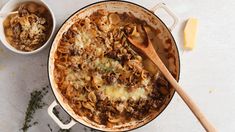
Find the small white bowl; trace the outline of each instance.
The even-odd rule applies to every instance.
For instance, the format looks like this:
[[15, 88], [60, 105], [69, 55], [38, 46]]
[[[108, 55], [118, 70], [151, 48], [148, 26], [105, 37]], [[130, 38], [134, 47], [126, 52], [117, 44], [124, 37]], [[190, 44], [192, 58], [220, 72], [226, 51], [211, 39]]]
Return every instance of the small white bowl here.
[[18, 50], [12, 46], [7, 42], [6, 37], [4, 31], [3, 23], [7, 16], [1, 17], [0, 18], [0, 39], [5, 46], [10, 50], [16, 53], [26, 55], [28, 54], [32, 54], [37, 53], [43, 49], [49, 44], [51, 39], [52, 39], [54, 31], [55, 31], [56, 21], [54, 14], [49, 6], [42, 0], [9, 0], [2, 8], [0, 11], [0, 12], [5, 14], [6, 13], [12, 12], [17, 6], [18, 5], [25, 2], [33, 2], [41, 4], [48, 8], [48, 9], [50, 12], [52, 17], [53, 25], [51, 33], [48, 39], [42, 46], [37, 49], [33, 51], [27, 52]]

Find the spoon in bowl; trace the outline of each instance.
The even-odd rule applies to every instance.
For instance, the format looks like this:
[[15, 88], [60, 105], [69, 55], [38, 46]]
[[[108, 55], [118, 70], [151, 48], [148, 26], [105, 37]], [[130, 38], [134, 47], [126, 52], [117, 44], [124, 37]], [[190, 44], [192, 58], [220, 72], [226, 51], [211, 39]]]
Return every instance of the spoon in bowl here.
[[10, 15], [17, 14], [19, 12], [17, 11], [12, 11], [14, 12], [4, 13], [0, 13], [0, 17], [4, 17]]
[[184, 101], [193, 113], [197, 118], [206, 131], [210, 132], [214, 132], [218, 131], [216, 129], [207, 119], [196, 104], [190, 97], [181, 87], [168, 70], [156, 52], [151, 41], [148, 36], [146, 30], [144, 26], [143, 29], [144, 33], [145, 31], [145, 41], [142, 43], [139, 42], [129, 36], [127, 37], [129, 42], [134, 46], [141, 51], [155, 64], [165, 77], [170, 83], [179, 95]]

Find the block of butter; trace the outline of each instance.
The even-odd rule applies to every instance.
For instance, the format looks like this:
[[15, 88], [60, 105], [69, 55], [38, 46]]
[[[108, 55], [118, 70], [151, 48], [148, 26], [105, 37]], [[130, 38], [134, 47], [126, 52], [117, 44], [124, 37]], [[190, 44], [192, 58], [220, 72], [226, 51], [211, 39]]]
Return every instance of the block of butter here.
[[196, 43], [197, 32], [198, 20], [195, 18], [189, 18], [184, 29], [184, 49], [188, 50], [192, 50], [195, 47]]

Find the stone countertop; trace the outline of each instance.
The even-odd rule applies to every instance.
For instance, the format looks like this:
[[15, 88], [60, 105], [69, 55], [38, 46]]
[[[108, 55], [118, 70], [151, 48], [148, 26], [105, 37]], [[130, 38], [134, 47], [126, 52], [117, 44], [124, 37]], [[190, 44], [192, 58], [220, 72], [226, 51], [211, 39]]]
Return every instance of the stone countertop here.
[[[222, 132], [235, 131], [235, 54], [235, 41], [234, 37], [235, 31], [235, 14], [234, 10], [235, 4], [235, 0], [229, 0], [222, 2], [219, 0], [210, 1], [210, 0], [170, 0], [164, 1], [170, 9], [174, 11], [176, 15], [181, 19], [173, 33], [180, 51], [181, 65], [181, 69], [180, 84], [192, 97], [212, 123]], [[42, 87], [48, 85], [47, 70], [47, 60], [49, 47], [37, 54], [30, 56], [26, 56], [15, 54], [10, 51], [0, 44], [0, 101], [1, 107], [0, 114], [0, 132], [17, 132], [21, 128], [31, 91]], [[175, 94], [174, 98], [162, 114], [156, 119], [150, 123], [134, 131], [137, 132], [156, 132], [169, 132], [176, 131], [195, 132], [204, 131], [196, 119], [177, 94]], [[67, 1], [63, 0], [45, 0], [50, 6], [54, 12], [57, 20], [57, 30], [61, 25], [65, 19], [77, 10], [86, 5], [95, 2], [95, 0], [71, 0]], [[196, 48], [192, 51], [188, 52], [182, 50], [182, 32], [185, 22], [189, 17], [195, 17], [199, 19], [199, 30]], [[29, 132], [45, 132], [50, 131], [47, 124], [50, 124], [53, 132], [59, 129], [52, 119], [47, 115], [47, 105], [43, 110], [38, 110], [35, 116], [35, 120], [40, 122], [39, 124], [29, 129]], [[149, 9], [161, 1], [145, 0], [131, 0]], [[74, 131], [85, 132], [90, 130], [81, 125], [77, 124], [72, 128], [72, 132]], [[44, 99], [48, 105], [55, 99], [51, 92]], [[0, 0], [0, 8], [8, 1], [6, 0]]]

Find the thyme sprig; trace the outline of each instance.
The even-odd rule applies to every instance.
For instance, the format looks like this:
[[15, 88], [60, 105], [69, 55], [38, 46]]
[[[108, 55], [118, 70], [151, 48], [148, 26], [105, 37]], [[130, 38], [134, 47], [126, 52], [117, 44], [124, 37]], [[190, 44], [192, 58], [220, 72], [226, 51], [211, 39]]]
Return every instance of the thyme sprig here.
[[35, 114], [36, 110], [41, 109], [47, 104], [42, 101], [42, 100], [44, 96], [48, 93], [48, 86], [46, 86], [39, 90], [36, 90], [32, 92], [31, 93], [30, 101], [29, 101], [25, 115], [24, 124], [23, 122], [23, 127], [20, 129], [24, 131], [22, 132], [25, 132], [31, 127], [34, 125], [38, 124], [38, 122], [36, 121], [33, 122], [33, 117], [34, 119], [33, 115]]

